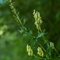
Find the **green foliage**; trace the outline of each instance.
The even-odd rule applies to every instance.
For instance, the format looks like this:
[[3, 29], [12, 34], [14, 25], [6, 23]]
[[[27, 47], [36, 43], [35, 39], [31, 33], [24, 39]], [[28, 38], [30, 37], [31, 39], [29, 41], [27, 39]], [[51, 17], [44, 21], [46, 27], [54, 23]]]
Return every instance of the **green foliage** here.
[[[55, 49], [54, 43], [53, 43], [47, 40], [44, 35], [45, 33], [43, 33], [43, 30], [41, 28], [42, 21], [39, 12], [37, 12], [34, 10], [33, 14], [35, 19], [35, 24], [38, 31], [38, 36], [36, 37], [36, 42], [35, 41], [33, 41], [34, 35], [32, 35], [34, 33], [30, 30], [29, 31], [31, 31], [32, 34], [28, 35], [29, 34], [29, 32], [27, 32], [28, 30], [23, 24], [19, 18], [18, 12], [17, 14], [12, 2], [12, 0], [10, 0], [10, 7], [11, 7], [12, 11], [14, 13], [15, 16], [14, 17], [17, 18], [16, 20], [18, 20], [18, 22], [20, 22], [20, 27], [21, 27], [21, 30], [20, 33], [24, 33], [22, 35], [23, 38], [26, 38], [31, 36], [32, 39], [28, 38], [28, 40], [30, 40], [31, 43], [29, 43], [34, 45], [30, 45], [29, 44], [27, 45], [27, 51], [29, 56], [34, 56], [36, 58], [41, 60], [43, 59], [43, 60], [54, 60], [55, 57], [57, 57], [57, 56], [54, 56], [52, 57], [52, 52], [54, 54], [54, 51], [56, 52], [56, 54], [58, 54], [58, 56], [60, 56], [56, 49]], [[37, 48], [38, 51], [37, 51], [37, 54], [35, 56], [34, 51], [32, 50], [32, 48], [34, 49], [35, 46], [34, 46], [35, 44], [37, 45], [38, 42], [38, 38], [42, 38], [42, 40], [44, 41], [43, 44], [46, 44], [47, 46], [46, 49], [41, 45], [41, 43], [39, 43], [40, 47]], [[40, 57], [36, 56], [38, 54]], [[45, 50], [43, 51], [42, 48]], [[33, 47], [31, 48], [31, 47]], [[53, 51], [53, 50], [55, 50]], [[26, 39], [27, 40], [27, 39]], [[32, 41], [31, 41], [32, 40]], [[36, 49], [36, 48], [35, 48]], [[54, 57], [54, 58], [53, 57]], [[60, 59], [60, 58], [59, 59]]]
[[[60, 31], [60, 16], [59, 18], [60, 14], [60, 7], [59, 9], [60, 3], [59, 4], [60, 0], [53, 0], [55, 1], [49, 0], [51, 1], [47, 0], [23, 0], [25, 1], [19, 0], [13, 0], [13, 4], [15, 8], [12, 9], [13, 13], [11, 11], [10, 7], [7, 5], [10, 5], [6, 2], [3, 3], [3, 1], [1, 5], [0, 3], [0, 60], [39, 60], [37, 59], [42, 60], [49, 60], [50, 57], [50, 60], [59, 60], [60, 58], [60, 53], [59, 55], [60, 49], [60, 33], [59, 35]], [[32, 15], [33, 12], [32, 12], [34, 9], [40, 12], [40, 13], [42, 17], [43, 23], [39, 24], [39, 22], [35, 23], [35, 25], [34, 24], [34, 19]], [[35, 56], [27, 56], [26, 47], [27, 43], [30, 46], [34, 54], [33, 55]], [[38, 46], [39, 47], [41, 48], [40, 51], [42, 50], [44, 53], [44, 57], [39, 56], [37, 53]], [[51, 45], [50, 45], [50, 41], [53, 41], [54, 43]], [[53, 46], [52, 45], [54, 45], [54, 49], [52, 49]], [[47, 35], [45, 32], [48, 32]], [[41, 53], [43, 52], [39, 52], [39, 54]], [[14, 19], [13, 17], [14, 14]], [[19, 14], [18, 12], [19, 10]], [[38, 18], [37, 20], [39, 20]], [[57, 52], [56, 50], [57, 48]], [[36, 28], [35, 26], [36, 25]], [[45, 31], [44, 30], [45, 28]], [[54, 44], [55, 43], [55, 46]]]

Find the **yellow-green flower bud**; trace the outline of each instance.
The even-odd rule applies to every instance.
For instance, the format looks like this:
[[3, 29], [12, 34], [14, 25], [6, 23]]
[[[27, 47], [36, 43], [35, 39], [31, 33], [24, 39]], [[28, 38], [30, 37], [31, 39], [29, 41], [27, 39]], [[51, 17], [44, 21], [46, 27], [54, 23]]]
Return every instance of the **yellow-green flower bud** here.
[[52, 42], [50, 42], [50, 46], [53, 50], [54, 48], [54, 43]]
[[41, 17], [39, 12], [36, 12], [35, 9], [33, 13], [35, 20], [35, 24], [37, 29], [39, 29], [39, 28], [42, 23]]
[[30, 46], [28, 44], [27, 47], [27, 51], [29, 56], [33, 56], [33, 52]]
[[40, 48], [42, 47], [38, 47], [37, 50], [37, 54], [40, 56], [44, 57], [44, 53], [42, 49]]

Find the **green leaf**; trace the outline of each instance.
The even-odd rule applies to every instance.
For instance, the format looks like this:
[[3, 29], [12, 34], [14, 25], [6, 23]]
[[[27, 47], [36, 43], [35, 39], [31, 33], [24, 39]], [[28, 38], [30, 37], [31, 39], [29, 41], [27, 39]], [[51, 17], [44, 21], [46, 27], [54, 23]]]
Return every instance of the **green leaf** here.
[[39, 38], [45, 35], [47, 33], [42, 32], [38, 34], [37, 38]]
[[21, 33], [23, 33], [25, 31], [22, 29], [18, 31]]

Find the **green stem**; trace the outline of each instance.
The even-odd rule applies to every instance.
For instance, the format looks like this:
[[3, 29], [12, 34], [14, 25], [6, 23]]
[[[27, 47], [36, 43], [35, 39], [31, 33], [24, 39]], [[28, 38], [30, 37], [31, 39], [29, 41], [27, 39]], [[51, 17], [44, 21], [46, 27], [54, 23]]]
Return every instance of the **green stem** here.
[[33, 55], [34, 57], [40, 59], [45, 59], [43, 58], [37, 57], [36, 55]]
[[[45, 37], [43, 35], [42, 37], [45, 43], [47, 43], [47, 41]], [[39, 28], [40, 32], [43, 32], [41, 28], [42, 27]]]
[[54, 50], [55, 50], [57, 54], [59, 54], [57, 50], [56, 49], [55, 47]]
[[42, 45], [38, 42], [38, 43], [45, 52], [46, 52], [46, 51]]

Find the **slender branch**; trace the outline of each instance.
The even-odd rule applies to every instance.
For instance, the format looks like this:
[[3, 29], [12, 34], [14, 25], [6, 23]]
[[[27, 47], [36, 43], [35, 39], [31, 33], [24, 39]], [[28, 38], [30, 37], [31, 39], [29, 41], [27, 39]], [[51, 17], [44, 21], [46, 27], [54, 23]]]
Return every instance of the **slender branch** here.
[[45, 52], [46, 52], [46, 51], [42, 45], [38, 42], [37, 42]]

